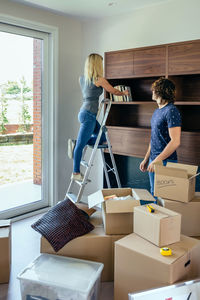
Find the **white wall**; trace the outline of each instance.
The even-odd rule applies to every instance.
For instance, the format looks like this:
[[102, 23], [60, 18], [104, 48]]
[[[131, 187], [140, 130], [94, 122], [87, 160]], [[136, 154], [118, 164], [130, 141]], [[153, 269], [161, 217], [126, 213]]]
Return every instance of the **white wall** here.
[[58, 124], [57, 129], [58, 145], [57, 143], [58, 154], [56, 158], [57, 164], [56, 177], [58, 181], [58, 185], [57, 188], [59, 201], [63, 198], [66, 191], [66, 187], [70, 177], [72, 169], [72, 161], [67, 158], [66, 149], [67, 151], [67, 139], [72, 136], [76, 136], [78, 129], [77, 115], [81, 100], [81, 96], [78, 81], [78, 77], [82, 71], [81, 59], [82, 47], [82, 34], [81, 23], [75, 19], [65, 17], [41, 10], [18, 4], [5, 0], [0, 0], [0, 14], [23, 19], [57, 27], [59, 32], [59, 63], [58, 67], [59, 85], [59, 94], [58, 103], [56, 103]]
[[[117, 50], [142, 47], [189, 40], [200, 39], [200, 20], [199, 16], [200, 8], [200, 0], [170, 0], [165, 3], [138, 10], [132, 13], [122, 16], [105, 18], [99, 21], [85, 22], [83, 28], [83, 36], [84, 40], [82, 57], [86, 57], [89, 53], [94, 52], [100, 53], [102, 55], [107, 51]], [[100, 188], [102, 183], [100, 173], [98, 173], [96, 185], [91, 188], [94, 190]], [[100, 164], [100, 160], [96, 163]]]
[[105, 18], [99, 21], [89, 22], [84, 22], [83, 33], [84, 41], [83, 56], [87, 55], [89, 52], [96, 51], [102, 54], [106, 51], [108, 51], [140, 47], [188, 40], [199, 39], [200, 37], [200, 17], [199, 19], [200, 4], [199, 0], [170, 0], [165, 3], [137, 10], [133, 13], [116, 17]]

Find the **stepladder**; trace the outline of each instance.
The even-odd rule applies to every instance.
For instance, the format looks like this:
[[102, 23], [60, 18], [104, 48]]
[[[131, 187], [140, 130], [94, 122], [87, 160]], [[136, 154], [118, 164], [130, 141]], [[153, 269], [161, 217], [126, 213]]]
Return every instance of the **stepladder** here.
[[[107, 99], [103, 99], [100, 104], [97, 116], [97, 120], [101, 116], [101, 121], [98, 120], [100, 124], [100, 128], [94, 145], [84, 147], [83, 153], [81, 161], [81, 165], [84, 169], [84, 173], [83, 180], [79, 181], [71, 179], [64, 199], [69, 199], [75, 203], [83, 202], [82, 201], [84, 190], [87, 184], [92, 181], [92, 177], [90, 181], [89, 177], [91, 169], [94, 163], [94, 160], [98, 150], [100, 150], [105, 178], [108, 188], [111, 188], [111, 182], [109, 177], [109, 173], [112, 172], [114, 175], [118, 188], [121, 188], [121, 184], [116, 164], [107, 130], [106, 125], [106, 121], [108, 117], [110, 111], [111, 105], [111, 100]], [[92, 148], [92, 150], [88, 162], [84, 159], [86, 151], [87, 151], [88, 147]], [[103, 131], [105, 134], [106, 141], [102, 144], [99, 144]], [[110, 164], [107, 163], [105, 157], [105, 150], [109, 154], [110, 158]]]

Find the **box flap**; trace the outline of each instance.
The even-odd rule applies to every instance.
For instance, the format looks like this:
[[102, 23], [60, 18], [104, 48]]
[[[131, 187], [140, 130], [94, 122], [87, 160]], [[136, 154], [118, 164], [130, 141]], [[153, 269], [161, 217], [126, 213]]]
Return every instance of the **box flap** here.
[[132, 189], [130, 188], [113, 188], [109, 189], [103, 189], [96, 192], [90, 195], [88, 195], [88, 207], [90, 208], [100, 204], [104, 202], [105, 201], [104, 198], [105, 196], [114, 195], [114, 194], [118, 197], [126, 196], [131, 195], [132, 197]]
[[133, 233], [117, 241], [116, 244], [118, 244], [133, 251], [140, 253], [142, 255], [150, 257], [155, 260], [160, 261], [168, 265], [170, 265], [174, 263], [180, 258], [187, 253], [200, 242], [196, 239], [195, 239], [181, 235], [181, 239], [180, 242], [175, 243], [168, 246], [172, 249], [172, 255], [170, 256], [162, 256], [160, 253], [160, 247], [158, 247], [134, 233]]
[[178, 169], [182, 170], [186, 170], [188, 175], [191, 176], [196, 174], [198, 169], [198, 166], [183, 164], [175, 163], [167, 162], [167, 167]]
[[140, 205], [140, 204], [139, 200], [135, 200], [136, 199], [132, 200], [108, 200], [105, 202], [106, 212], [107, 213], [128, 213], [133, 212], [133, 208]]
[[0, 229], [2, 227], [6, 227], [10, 226], [10, 222], [11, 224], [10, 220], [0, 220]]
[[199, 176], [200, 174], [200, 172], [196, 174], [191, 176], [189, 179], [190, 180], [195, 177]]
[[[176, 167], [171, 168], [173, 167], [168, 167], [156, 164], [154, 166], [156, 175], [163, 175], [167, 176], [183, 178], [188, 179], [188, 175], [187, 170], [183, 169], [175, 168]], [[175, 163], [174, 165], [176, 165]]]
[[144, 189], [134, 189], [136, 188], [132, 189], [132, 193], [135, 199], [138, 200], [153, 201], [155, 201], [155, 199], [148, 190]]
[[102, 203], [103, 201], [104, 203], [104, 197], [103, 199], [102, 191], [100, 190], [90, 195], [88, 195], [88, 207], [91, 208], [97, 205]]

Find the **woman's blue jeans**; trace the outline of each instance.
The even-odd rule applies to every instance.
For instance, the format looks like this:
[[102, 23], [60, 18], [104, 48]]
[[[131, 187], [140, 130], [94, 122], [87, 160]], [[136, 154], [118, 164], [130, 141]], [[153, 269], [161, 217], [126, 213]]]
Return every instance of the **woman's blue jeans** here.
[[[82, 153], [85, 146], [88, 145], [94, 145], [98, 134], [100, 129], [100, 125], [96, 119], [96, 114], [92, 114], [92, 113], [86, 110], [81, 110], [79, 113], [78, 118], [80, 123], [80, 127], [74, 151], [74, 161], [73, 172], [75, 173], [79, 173], [80, 171], [80, 162], [82, 157]], [[105, 134], [103, 132], [100, 140], [100, 144], [106, 141]]]
[[[153, 196], [154, 196], [154, 181], [155, 173], [153, 172], [148, 172], [149, 176], [150, 184], [150, 191]], [[163, 161], [163, 165], [166, 166], [167, 162], [170, 162], [177, 163], [177, 160], [174, 160], [166, 159], [164, 160]], [[149, 164], [153, 161], [150, 159], [149, 162]]]

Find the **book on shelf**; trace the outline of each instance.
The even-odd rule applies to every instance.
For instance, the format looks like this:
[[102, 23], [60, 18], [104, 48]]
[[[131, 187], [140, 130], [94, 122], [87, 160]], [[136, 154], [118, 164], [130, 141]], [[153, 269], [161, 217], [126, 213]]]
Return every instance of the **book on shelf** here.
[[130, 91], [129, 92], [129, 95], [125, 95], [121, 96], [114, 95], [110, 93], [110, 97], [111, 101], [116, 102], [130, 102], [132, 101], [132, 97], [131, 90], [129, 86], [122, 85], [118, 85], [113, 87], [116, 89], [117, 89], [122, 92], [126, 90]]

